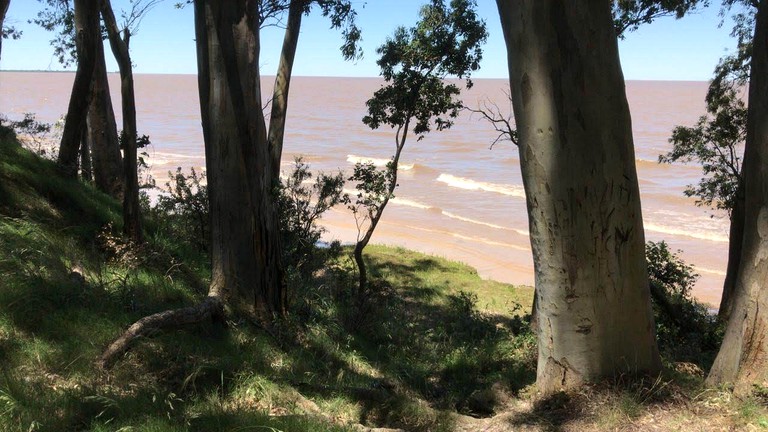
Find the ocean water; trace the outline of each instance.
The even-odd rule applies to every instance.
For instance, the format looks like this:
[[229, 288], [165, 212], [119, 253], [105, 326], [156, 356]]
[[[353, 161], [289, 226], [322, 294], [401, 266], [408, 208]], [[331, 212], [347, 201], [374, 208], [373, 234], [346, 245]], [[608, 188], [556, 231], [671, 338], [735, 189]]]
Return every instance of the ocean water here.
[[[506, 141], [489, 148], [498, 133], [477, 115], [464, 112], [451, 130], [428, 133], [423, 140], [409, 139], [403, 153], [396, 197], [387, 208], [372, 242], [399, 245], [465, 262], [477, 268], [481, 276], [518, 284], [534, 284], [524, 195], [516, 146]], [[694, 200], [683, 195], [684, 186], [696, 182], [701, 174], [698, 166], [657, 164], [658, 155], [670, 150], [669, 137], [675, 125], [692, 125], [704, 111], [705, 82], [628, 81], [627, 92], [631, 110], [646, 239], [667, 241], [701, 276], [693, 292], [699, 299], [717, 305], [727, 262], [728, 219], [724, 213], [694, 206]], [[382, 83], [377, 78], [333, 78], [295, 77], [291, 87], [283, 168], [289, 170], [294, 156], [302, 155], [314, 170], [351, 173], [354, 162], [368, 160], [382, 167], [394, 152], [395, 132], [387, 127], [372, 131], [360, 121], [365, 113], [365, 102]], [[150, 136], [153, 144], [149, 149], [152, 174], [160, 185], [176, 167], [203, 169], [205, 162], [195, 75], [136, 75], [139, 132]], [[53, 123], [66, 111], [73, 73], [0, 72], [0, 113], [18, 119], [26, 112], [35, 112], [40, 120]], [[507, 80], [475, 80], [475, 86], [461, 95], [467, 105], [495, 104], [505, 114], [512, 110], [505, 94], [508, 88]], [[321, 220], [328, 230], [325, 238], [353, 242], [357, 234], [352, 213], [341, 207], [333, 210]], [[118, 76], [110, 75], [114, 105], [119, 108]], [[269, 95], [273, 78], [263, 78], [264, 95]]]

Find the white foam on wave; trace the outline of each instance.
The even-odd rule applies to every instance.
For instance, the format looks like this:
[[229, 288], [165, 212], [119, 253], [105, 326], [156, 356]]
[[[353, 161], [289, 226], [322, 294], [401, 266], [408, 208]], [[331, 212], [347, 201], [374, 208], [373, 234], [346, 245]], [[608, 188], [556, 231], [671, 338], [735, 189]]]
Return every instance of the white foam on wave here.
[[525, 193], [522, 186], [502, 184], [498, 184], [487, 182], [483, 182], [442, 173], [436, 180], [446, 184], [451, 187], [467, 190], [491, 192], [519, 198], [525, 198]]
[[[384, 167], [392, 160], [386, 159], [365, 157], [353, 155], [347, 155], [347, 162], [354, 164], [359, 163], [370, 163], [377, 167]], [[414, 164], [406, 164], [402, 162], [398, 164], [398, 169], [405, 171], [411, 170], [414, 168]]]
[[390, 201], [392, 204], [410, 207], [414, 208], [427, 210], [434, 209], [434, 207], [429, 205], [425, 204], [412, 200], [398, 197], [393, 197]]
[[525, 236], [529, 236], [528, 231], [514, 228], [506, 227], [499, 225], [491, 223], [481, 221], [465, 217], [451, 213], [446, 211], [442, 211], [442, 214], [449, 218], [469, 223], [488, 227], [492, 228], [497, 229], [515, 232], [521, 235]]
[[728, 236], [708, 230], [696, 229], [689, 227], [680, 227], [657, 224], [656, 223], [644, 222], [644, 227], [646, 231], [679, 236], [683, 236], [720, 243], [728, 243]]
[[474, 243], [482, 243], [487, 245], [503, 247], [521, 251], [529, 251], [529, 248], [520, 246], [513, 244], [495, 241], [481, 237], [467, 236], [455, 233], [451, 233], [451, 236], [458, 239], [470, 241]]
[[705, 267], [693, 266], [694, 270], [701, 273], [707, 273], [724, 277], [727, 273], [724, 271], [706, 268]]

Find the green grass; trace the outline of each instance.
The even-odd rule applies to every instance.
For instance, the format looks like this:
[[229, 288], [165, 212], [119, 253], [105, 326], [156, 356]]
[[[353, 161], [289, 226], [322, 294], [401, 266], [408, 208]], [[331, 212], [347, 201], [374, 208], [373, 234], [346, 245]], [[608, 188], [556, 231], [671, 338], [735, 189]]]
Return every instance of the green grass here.
[[164, 234], [159, 221], [147, 220], [147, 245], [133, 248], [120, 237], [120, 206], [113, 199], [80, 182], [60, 178], [55, 165], [21, 148], [7, 135], [0, 142], [0, 431], [60, 431], [65, 430], [122, 431], [274, 430], [285, 431], [344, 431], [353, 423], [427, 431], [451, 430], [456, 412], [477, 414], [473, 396], [496, 385], [513, 393], [534, 381], [535, 344], [519, 314], [529, 309], [533, 290], [482, 280], [471, 267], [405, 250], [377, 246], [366, 249], [372, 280], [372, 293], [363, 299], [350, 296], [355, 279], [348, 256], [326, 263], [326, 273], [309, 279], [292, 278], [289, 317], [268, 332], [234, 316], [226, 325], [209, 323], [160, 334], [141, 341], [109, 371], [99, 370], [94, 363], [107, 344], [136, 320], [151, 313], [196, 302], [206, 294], [209, 271], [205, 254]]

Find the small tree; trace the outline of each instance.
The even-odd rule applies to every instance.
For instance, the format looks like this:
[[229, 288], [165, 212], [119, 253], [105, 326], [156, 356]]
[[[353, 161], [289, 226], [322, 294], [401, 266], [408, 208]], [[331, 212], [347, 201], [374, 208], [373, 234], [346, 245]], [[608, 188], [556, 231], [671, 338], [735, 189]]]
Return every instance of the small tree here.
[[401, 27], [376, 52], [381, 56], [377, 63], [386, 82], [367, 103], [368, 113], [363, 119], [364, 123], [373, 129], [388, 125], [395, 130], [395, 155], [381, 173], [371, 165], [357, 163], [351, 181], [357, 181], [358, 197], [352, 207], [358, 222], [358, 237], [353, 254], [359, 270], [359, 289], [362, 293], [368, 283], [362, 253], [369, 242], [387, 204], [392, 197], [397, 186], [398, 164], [409, 133], [414, 133], [419, 141], [433, 128], [440, 130], [450, 128], [463, 103], [456, 98], [460, 93], [459, 87], [444, 81], [448, 76], [466, 80], [467, 88], [471, 87], [470, 73], [478, 69], [482, 53], [480, 46], [487, 38], [485, 23], [476, 16], [474, 0], [451, 0], [449, 7], [443, 0], [433, 0], [421, 9], [419, 22], [409, 30]]
[[[746, 137], [747, 110], [742, 97], [749, 79], [752, 54], [752, 44], [754, 21], [754, 8], [748, 8], [734, 16], [735, 25], [730, 35], [737, 40], [737, 51], [722, 58], [716, 68], [705, 99], [707, 112], [691, 127], [679, 126], [674, 129], [670, 141], [673, 145], [672, 151], [659, 157], [659, 161], [664, 163], [683, 162], [694, 162], [701, 165], [703, 177], [697, 185], [689, 185], [683, 193], [697, 198], [696, 204], [726, 211], [730, 218], [728, 263], [718, 317], [726, 322], [732, 309], [732, 297], [741, 256], [744, 225], [744, 198], [742, 164], [743, 147]], [[737, 1], [729, 0], [724, 2], [722, 14]]]

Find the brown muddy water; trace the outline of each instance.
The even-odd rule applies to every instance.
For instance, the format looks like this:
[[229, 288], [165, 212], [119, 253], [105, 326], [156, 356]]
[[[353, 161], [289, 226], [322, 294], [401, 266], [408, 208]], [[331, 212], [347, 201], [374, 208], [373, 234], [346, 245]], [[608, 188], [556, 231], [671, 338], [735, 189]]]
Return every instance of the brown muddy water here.
[[[372, 241], [376, 243], [398, 245], [468, 263], [477, 268], [482, 277], [518, 284], [533, 285], [533, 265], [531, 256], [524, 196], [516, 146], [504, 141], [488, 149], [497, 134], [480, 116], [463, 113], [451, 130], [429, 133], [421, 142], [412, 137], [406, 145], [401, 162], [400, 186]], [[699, 180], [700, 172], [697, 166], [657, 164], [658, 155], [671, 149], [668, 139], [674, 125], [692, 125], [704, 111], [705, 82], [629, 81], [626, 88], [631, 109], [646, 239], [667, 241], [673, 250], [682, 250], [682, 256], [701, 276], [693, 292], [699, 299], [717, 305], [727, 260], [728, 219], [724, 213], [694, 206], [694, 200], [683, 195], [684, 187]], [[283, 168], [289, 170], [293, 157], [301, 154], [314, 170], [333, 172], [341, 170], [350, 175], [355, 161], [369, 160], [382, 166], [394, 152], [394, 131], [387, 128], [371, 131], [361, 121], [367, 100], [382, 82], [375, 78], [328, 78], [298, 77], [292, 82]], [[195, 75], [136, 75], [139, 132], [150, 136], [153, 144], [149, 149], [151, 172], [160, 186], [177, 167], [202, 169], [205, 164]], [[73, 73], [1, 72], [0, 77], [0, 112], [15, 120], [27, 112], [35, 112], [40, 120], [54, 123], [66, 110]], [[505, 95], [507, 80], [479, 79], [471, 90], [462, 92], [464, 103], [473, 107], [490, 100], [507, 113], [511, 111]], [[351, 211], [337, 207], [321, 221], [329, 231], [325, 238], [354, 242], [357, 232]], [[118, 76], [110, 76], [115, 107], [119, 107]], [[263, 78], [265, 96], [272, 87], [272, 77]]]

